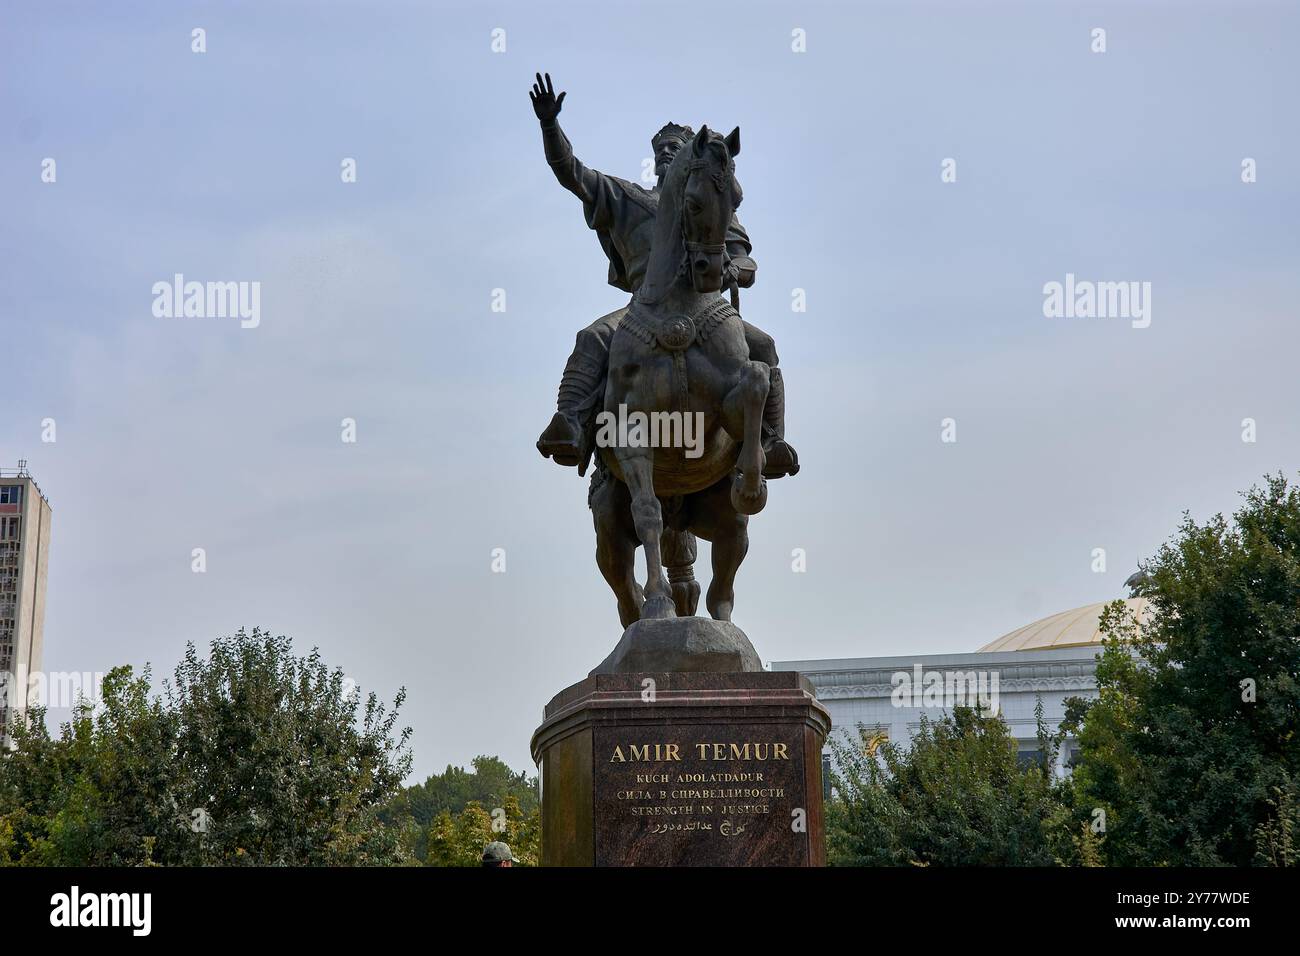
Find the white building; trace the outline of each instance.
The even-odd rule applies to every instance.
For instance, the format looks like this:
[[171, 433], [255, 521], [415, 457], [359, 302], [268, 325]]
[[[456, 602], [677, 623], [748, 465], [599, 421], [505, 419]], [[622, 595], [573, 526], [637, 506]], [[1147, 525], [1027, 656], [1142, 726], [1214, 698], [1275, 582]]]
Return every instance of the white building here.
[[[771, 670], [796, 670], [812, 680], [817, 696], [831, 714], [834, 734], [856, 734], [860, 724], [872, 735], [893, 741], [909, 741], [919, 727], [922, 714], [933, 720], [952, 710], [953, 705], [990, 705], [1007, 723], [1025, 762], [1036, 759], [1038, 748], [1035, 706], [1041, 697], [1047, 729], [1055, 731], [1065, 715], [1065, 700], [1070, 697], [1096, 698], [1096, 658], [1101, 649], [1100, 617], [1104, 601], [1056, 614], [1008, 633], [974, 652], [930, 655], [771, 662]], [[1068, 738], [1062, 745], [1057, 773], [1065, 773], [1078, 742]], [[1142, 620], [1149, 611], [1146, 599], [1132, 598], [1125, 602]]]
[[0, 734], [11, 709], [20, 712], [33, 703], [29, 690], [35, 676], [42, 672], [43, 634], [51, 513], [50, 504], [25, 468], [26, 462], [19, 462], [18, 470], [0, 469]]

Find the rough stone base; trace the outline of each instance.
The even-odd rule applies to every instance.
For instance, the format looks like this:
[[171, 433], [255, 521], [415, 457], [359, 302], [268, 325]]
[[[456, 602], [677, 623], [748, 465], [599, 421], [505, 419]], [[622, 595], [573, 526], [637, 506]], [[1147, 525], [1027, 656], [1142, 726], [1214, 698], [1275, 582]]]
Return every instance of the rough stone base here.
[[588, 675], [679, 672], [720, 672], [731, 673], [763, 671], [762, 662], [747, 636], [735, 624], [693, 616], [637, 621], [627, 628], [615, 650]]
[[532, 754], [542, 771], [542, 864], [550, 866], [813, 866], [824, 865], [821, 747], [831, 727], [828, 713], [814, 697], [811, 682], [794, 672], [723, 673], [596, 674], [564, 690], [552, 700], [532, 741]]

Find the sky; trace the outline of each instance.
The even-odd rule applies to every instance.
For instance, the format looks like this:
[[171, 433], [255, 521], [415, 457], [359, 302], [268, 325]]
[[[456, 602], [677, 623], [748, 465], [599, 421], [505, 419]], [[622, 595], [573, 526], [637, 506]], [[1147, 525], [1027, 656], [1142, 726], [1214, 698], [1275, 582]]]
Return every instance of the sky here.
[[[277, 2], [5, 3], [0, 10], [0, 468], [25, 459], [53, 506], [44, 668], [89, 673], [127, 664], [169, 674], [186, 646], [257, 625], [288, 636], [384, 699], [407, 687], [402, 723], [414, 727], [415, 779], [487, 753], [532, 771], [528, 742], [547, 700], [602, 660], [621, 635], [614, 601], [596, 570], [586, 482], [536, 453], [575, 332], [628, 298], [605, 282], [607, 264], [575, 198], [553, 180], [526, 91], [539, 69], [567, 93], [560, 122], [588, 166], [634, 180], [665, 121], [743, 132], [737, 171], [759, 279], [742, 294], [742, 313], [776, 338], [800, 475], [772, 483], [737, 582], [736, 619], [766, 661], [969, 651], [1048, 613], [1124, 595], [1123, 580], [1173, 534], [1182, 516], [1230, 512], [1266, 472], [1300, 472], [1297, 88], [1300, 14], [1293, 3], [583, 3]], [[157, 317], [153, 285], [185, 279], [260, 283], [260, 319]], [[1150, 283], [1149, 321], [1044, 315], [1045, 284], [1077, 280]]]

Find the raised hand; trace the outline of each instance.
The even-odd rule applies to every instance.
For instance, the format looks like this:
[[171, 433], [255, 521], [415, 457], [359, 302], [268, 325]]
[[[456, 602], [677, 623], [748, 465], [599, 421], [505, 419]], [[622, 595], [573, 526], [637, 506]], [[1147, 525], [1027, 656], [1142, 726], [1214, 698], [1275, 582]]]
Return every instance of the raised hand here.
[[545, 79], [539, 72], [536, 76], [536, 81], [529, 95], [537, 118], [544, 123], [554, 121], [560, 112], [566, 93], [562, 91], [557, 97], [554, 91], [549, 73], [545, 74]]

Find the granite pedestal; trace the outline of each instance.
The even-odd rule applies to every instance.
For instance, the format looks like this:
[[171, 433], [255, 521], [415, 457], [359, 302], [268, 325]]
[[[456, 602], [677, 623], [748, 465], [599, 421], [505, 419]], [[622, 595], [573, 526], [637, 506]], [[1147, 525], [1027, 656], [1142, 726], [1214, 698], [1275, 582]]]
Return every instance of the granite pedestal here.
[[545, 708], [545, 718], [530, 745], [542, 772], [543, 866], [815, 866], [824, 864], [821, 748], [830, 728], [829, 714], [814, 696], [810, 681], [793, 672], [596, 673], [557, 694]]

